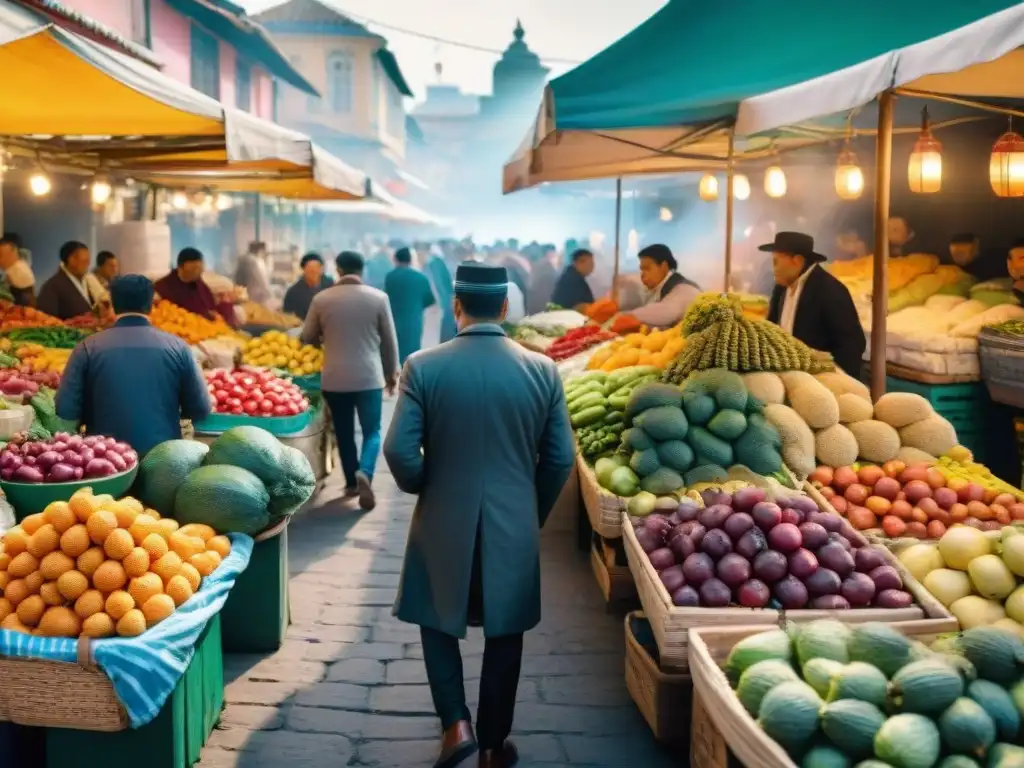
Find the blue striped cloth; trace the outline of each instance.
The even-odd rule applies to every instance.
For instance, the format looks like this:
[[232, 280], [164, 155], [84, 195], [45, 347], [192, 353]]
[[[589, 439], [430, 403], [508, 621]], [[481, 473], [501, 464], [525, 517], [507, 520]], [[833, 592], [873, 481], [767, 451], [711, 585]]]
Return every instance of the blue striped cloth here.
[[[209, 620], [221, 610], [238, 576], [248, 566], [254, 543], [251, 537], [241, 534], [229, 534], [232, 545], [231, 552], [213, 574], [204, 580], [200, 590], [168, 618], [139, 637], [102, 639], [92, 642], [92, 653], [96, 662], [112, 681], [116, 694], [126, 711], [132, 728], [142, 727], [155, 718], [191, 662], [199, 636]], [[0, 655], [77, 663], [77, 641], [73, 639], [37, 637], [0, 629]]]

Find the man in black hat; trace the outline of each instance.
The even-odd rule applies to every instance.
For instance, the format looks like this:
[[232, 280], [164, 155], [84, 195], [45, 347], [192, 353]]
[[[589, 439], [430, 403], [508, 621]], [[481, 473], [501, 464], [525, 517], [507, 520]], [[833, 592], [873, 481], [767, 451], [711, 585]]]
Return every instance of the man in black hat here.
[[550, 359], [528, 351], [507, 338], [500, 325], [508, 310], [506, 269], [468, 261], [458, 267], [454, 285], [454, 310], [460, 333], [450, 342], [412, 355], [403, 368], [400, 397], [384, 444], [384, 456], [401, 491], [419, 496], [411, 527], [394, 613], [402, 621], [419, 625], [428, 680], [444, 734], [437, 766], [458, 766], [477, 751], [465, 695], [459, 643], [469, 625], [482, 626], [486, 638], [476, 723], [481, 766], [508, 768], [517, 762], [516, 748], [507, 740], [512, 728], [524, 633], [537, 625], [541, 615], [539, 533], [569, 475], [574, 459], [574, 444], [563, 392], [556, 367]]
[[831, 354], [837, 366], [851, 376], [858, 377], [866, 342], [851, 295], [844, 284], [818, 265], [828, 259], [814, 251], [814, 239], [808, 235], [796, 232], [778, 232], [773, 243], [760, 246], [758, 250], [772, 253], [773, 269], [776, 285], [771, 295], [768, 319], [811, 347]]

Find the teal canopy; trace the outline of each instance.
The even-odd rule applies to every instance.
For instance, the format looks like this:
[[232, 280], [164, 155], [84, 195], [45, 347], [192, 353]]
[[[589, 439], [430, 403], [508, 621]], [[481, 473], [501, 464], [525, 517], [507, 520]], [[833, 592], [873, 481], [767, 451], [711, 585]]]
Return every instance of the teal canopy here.
[[720, 168], [728, 152], [728, 136], [735, 128], [737, 157], [747, 157], [836, 137], [836, 128], [806, 122], [849, 111], [871, 102], [881, 92], [892, 87], [973, 97], [1024, 97], [1024, 58], [1016, 49], [1024, 43], [1024, 3], [1001, 0], [863, 0], [853, 6], [820, 0], [730, 0], [726, 2], [673, 1], [613, 45], [549, 84], [535, 126], [505, 170], [506, 192], [545, 181]]

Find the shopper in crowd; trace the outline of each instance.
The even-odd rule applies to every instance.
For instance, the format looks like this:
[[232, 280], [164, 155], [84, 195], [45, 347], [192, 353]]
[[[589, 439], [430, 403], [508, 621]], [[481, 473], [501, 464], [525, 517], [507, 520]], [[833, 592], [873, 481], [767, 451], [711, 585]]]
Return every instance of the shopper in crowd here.
[[366, 265], [365, 270], [365, 281], [367, 285], [383, 291], [385, 288], [386, 279], [392, 270], [392, 262], [387, 251], [380, 247], [375, 249], [373, 256]]
[[1012, 281], [1012, 289], [1014, 294], [1020, 303], [1024, 306], [1024, 238], [1018, 238], [1013, 243], [1007, 254], [1006, 267], [1007, 273]]
[[959, 267], [976, 280], [982, 282], [1006, 277], [1006, 267], [1003, 261], [995, 251], [983, 252], [979, 237], [972, 233], [961, 233], [953, 235], [949, 243], [949, 258], [951, 263]]
[[154, 300], [154, 287], [151, 281], [139, 274], [115, 278], [110, 287], [112, 305], [118, 316], [113, 327], [88, 338], [76, 346], [62, 375], [56, 398], [56, 412], [60, 418], [84, 425], [88, 433], [106, 435], [128, 443], [142, 456], [159, 443], [181, 437], [180, 419], [200, 420], [211, 414], [211, 403], [205, 380], [188, 344], [177, 337], [154, 328], [148, 318]]
[[90, 294], [96, 297], [98, 304], [110, 304], [109, 287], [111, 281], [119, 275], [119, 264], [116, 255], [110, 251], [105, 250], [98, 253], [96, 259], [96, 267], [86, 275], [86, 281], [90, 290]]
[[[332, 416], [348, 497], [358, 496], [361, 509], [372, 510], [377, 502], [372, 486], [381, 439], [381, 418], [383, 389], [393, 395], [398, 376], [398, 346], [388, 296], [381, 291], [363, 284], [364, 259], [359, 253], [344, 251], [335, 259], [340, 282], [316, 294], [311, 303], [301, 335], [306, 344], [322, 344], [324, 355], [321, 387]], [[357, 451], [355, 440], [355, 419], [357, 415], [362, 435], [362, 449]]]
[[644, 305], [628, 312], [640, 322], [651, 326], [663, 328], [670, 327], [680, 322], [685, 314], [690, 304], [700, 292], [699, 286], [678, 272], [678, 264], [671, 250], [665, 244], [653, 244], [640, 250], [638, 256], [641, 281], [647, 291], [647, 299]]
[[548, 244], [538, 247], [539, 256], [532, 262], [530, 283], [528, 295], [527, 312], [531, 315], [545, 311], [548, 304], [553, 301], [552, 296], [559, 278], [558, 265], [558, 250], [554, 245]]
[[516, 749], [510, 740], [523, 646], [523, 633], [539, 624], [541, 612], [539, 533], [572, 469], [575, 449], [560, 377], [553, 362], [508, 340], [500, 325], [506, 316], [508, 275], [505, 269], [470, 261], [456, 268], [455, 313], [460, 333], [453, 342], [424, 351], [407, 360], [401, 378], [401, 392], [384, 446], [384, 456], [401, 491], [418, 495], [394, 612], [400, 620], [420, 626], [425, 666], [434, 704], [444, 730], [438, 765], [457, 766], [478, 750], [466, 702], [459, 642], [470, 626], [482, 626], [486, 638], [476, 724], [482, 766], [511, 766], [517, 763]]
[[401, 364], [412, 354], [421, 349], [425, 310], [436, 303], [429, 280], [424, 274], [412, 266], [412, 252], [408, 247], [402, 247], [397, 250], [394, 257], [395, 267], [385, 278], [385, 291], [389, 299], [396, 330]]
[[427, 270], [442, 312], [439, 337], [439, 342], [443, 343], [452, 339], [457, 334], [453, 303], [453, 280], [446, 261], [441, 252], [432, 253], [427, 263]]
[[915, 235], [908, 222], [903, 216], [893, 216], [888, 219], [887, 226], [887, 234], [889, 245], [889, 258], [896, 258], [910, 255], [910, 250], [908, 246], [909, 242], [914, 239]]
[[269, 302], [272, 296], [268, 276], [268, 270], [266, 262], [267, 252], [265, 242], [251, 242], [249, 246], [247, 252], [239, 258], [234, 283], [246, 289], [250, 301], [260, 304], [265, 305]]
[[312, 301], [316, 294], [334, 284], [331, 278], [324, 273], [323, 260], [319, 253], [311, 252], [303, 256], [300, 263], [303, 275], [286, 291], [283, 302], [283, 311], [305, 319]]
[[578, 249], [571, 253], [570, 262], [559, 277], [551, 297], [551, 303], [563, 308], [581, 310], [594, 301], [593, 293], [586, 279], [594, 271], [595, 261], [593, 253], [586, 249]]
[[89, 313], [101, 297], [92, 294], [86, 278], [90, 265], [90, 255], [86, 245], [77, 241], [68, 241], [60, 249], [60, 264], [56, 273], [44, 283], [39, 293], [37, 305], [40, 310], [52, 316], [65, 320]]
[[35, 306], [35, 282], [34, 275], [30, 267], [21, 257], [17, 240], [5, 234], [0, 240], [0, 268], [4, 273], [4, 281], [15, 304], [21, 306]]
[[830, 353], [838, 366], [849, 375], [859, 379], [862, 356], [867, 343], [849, 290], [836, 278], [819, 266], [828, 258], [815, 252], [813, 238], [803, 232], [777, 232], [774, 242], [759, 246], [759, 250], [771, 253], [776, 286], [771, 295], [767, 319], [812, 348]]
[[189, 311], [208, 319], [219, 317], [233, 327], [236, 323], [233, 304], [227, 301], [218, 301], [212, 290], [203, 279], [204, 265], [204, 255], [196, 248], [189, 247], [181, 250], [178, 255], [175, 269], [155, 284], [155, 289], [159, 297], [171, 302]]

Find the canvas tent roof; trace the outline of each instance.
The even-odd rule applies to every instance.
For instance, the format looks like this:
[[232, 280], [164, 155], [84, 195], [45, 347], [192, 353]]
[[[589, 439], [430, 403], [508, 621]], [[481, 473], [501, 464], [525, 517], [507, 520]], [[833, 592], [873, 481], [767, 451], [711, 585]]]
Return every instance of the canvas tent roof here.
[[787, 0], [783, 3], [746, 0], [718, 3], [671, 0], [664, 8], [606, 50], [550, 83], [533, 128], [505, 169], [504, 188], [506, 192], [543, 182], [724, 167], [732, 125], [737, 132], [736, 156], [743, 159], [843, 135], [832, 125], [812, 126], [806, 122], [863, 106], [889, 87], [904, 87], [915, 91], [985, 97], [1024, 97], [1024, 56], [1017, 49], [1024, 44], [1024, 3], [993, 0], [966, 3], [961, 0], [865, 0], [844, 14], [835, 4], [811, 0]]

